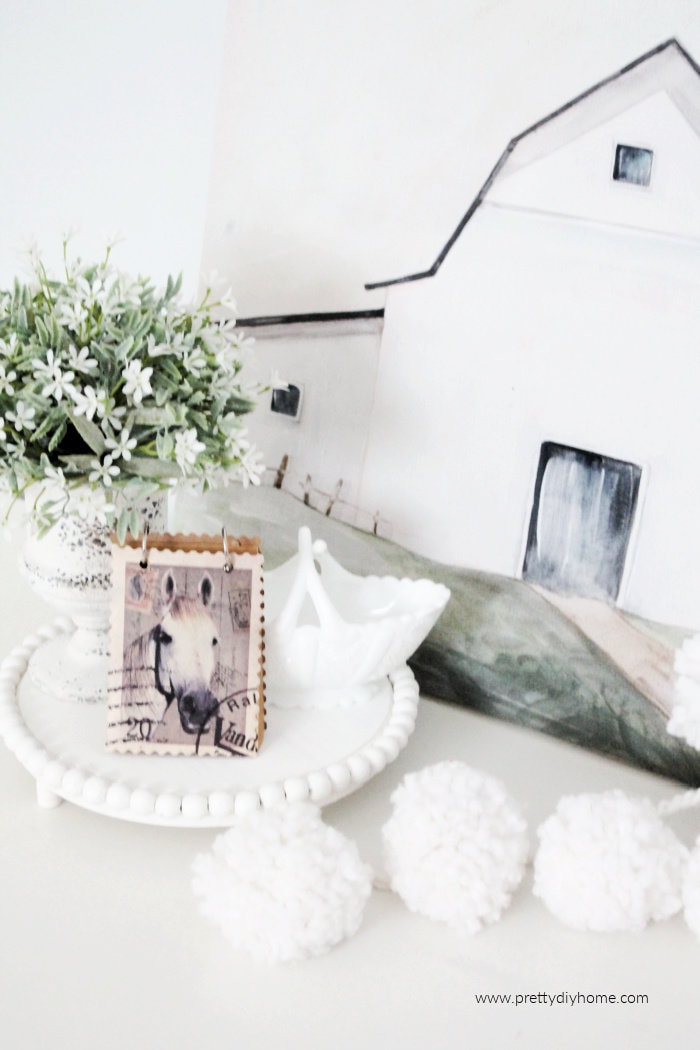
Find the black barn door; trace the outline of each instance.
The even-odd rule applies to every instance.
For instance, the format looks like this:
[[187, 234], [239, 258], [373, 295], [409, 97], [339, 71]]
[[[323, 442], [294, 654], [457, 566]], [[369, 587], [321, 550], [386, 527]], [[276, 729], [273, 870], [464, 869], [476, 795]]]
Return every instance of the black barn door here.
[[523, 571], [524, 578], [558, 592], [615, 601], [619, 593], [638, 495], [641, 469], [636, 465], [593, 453], [546, 442], [542, 445]]

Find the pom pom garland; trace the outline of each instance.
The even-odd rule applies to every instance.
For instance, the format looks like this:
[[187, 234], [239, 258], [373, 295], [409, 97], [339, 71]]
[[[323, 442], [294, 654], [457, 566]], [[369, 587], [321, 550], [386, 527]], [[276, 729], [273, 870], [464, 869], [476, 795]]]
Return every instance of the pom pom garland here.
[[523, 876], [529, 848], [525, 822], [500, 781], [455, 761], [446, 761], [407, 775], [392, 796], [393, 814], [383, 829], [384, 857], [391, 888], [400, 895], [410, 910], [444, 922], [460, 932], [474, 933], [500, 917]]
[[242, 815], [229, 830], [217, 837], [210, 852], [198, 855], [193, 862], [193, 888], [203, 915], [218, 926], [234, 947], [249, 952], [258, 962], [271, 963], [302, 959], [321, 954], [358, 930], [367, 899], [371, 892], [372, 872], [361, 860], [355, 844], [322, 821], [318, 807], [308, 803], [291, 803]]
[[[194, 858], [193, 887], [202, 914], [216, 925], [233, 945], [265, 963], [298, 960], [322, 954], [358, 929], [373, 883], [372, 870], [361, 861], [355, 844], [322, 822], [319, 807], [303, 801], [237, 815], [233, 826], [215, 840], [212, 850]], [[539, 827], [533, 890], [555, 917], [576, 930], [602, 932], [642, 930], [650, 921], [668, 919], [683, 907], [689, 928], [700, 938], [700, 838], [691, 854], [660, 817], [699, 804], [700, 792], [692, 790], [654, 807], [650, 801], [614, 791], [562, 797], [555, 812]], [[474, 933], [499, 919], [523, 877], [529, 850], [526, 823], [500, 781], [458, 762], [445, 761], [406, 776], [392, 796], [393, 814], [381, 830], [388, 884], [411, 910], [448, 925], [460, 933]]]
[[596, 931], [634, 931], [643, 929], [649, 921], [668, 918], [680, 909], [683, 868], [688, 855], [687, 849], [661, 821], [655, 808], [648, 800], [630, 798], [621, 790], [562, 797], [554, 814], [545, 821], [538, 831], [540, 844], [535, 857], [533, 892], [557, 918], [574, 929]]

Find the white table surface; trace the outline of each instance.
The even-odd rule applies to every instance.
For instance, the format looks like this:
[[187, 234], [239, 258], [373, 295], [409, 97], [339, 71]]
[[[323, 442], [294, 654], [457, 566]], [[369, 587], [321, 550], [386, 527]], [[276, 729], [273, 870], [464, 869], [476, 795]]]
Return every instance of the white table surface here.
[[[192, 856], [211, 845], [216, 832], [149, 827], [101, 817], [66, 803], [51, 811], [37, 807], [33, 779], [0, 743], [0, 1045], [8, 1050], [164, 1048], [300, 1048], [436, 1050], [553, 1046], [566, 1048], [691, 1046], [700, 1034], [700, 944], [680, 916], [637, 935], [577, 934], [560, 925], [531, 894], [529, 877], [500, 922], [464, 942], [443, 926], [414, 915], [392, 893], [375, 891], [358, 934], [317, 960], [272, 968], [256, 965], [238, 953], [198, 915], [189, 883]], [[501, 777], [525, 808], [533, 832], [563, 794], [619, 787], [657, 800], [674, 794], [679, 786], [543, 736], [445, 704], [422, 699], [416, 731], [398, 760], [361, 790], [324, 811], [327, 821], [356, 840], [366, 861], [381, 868], [380, 828], [390, 814], [390, 794], [405, 773], [451, 757]], [[16, 570], [14, 548], [0, 545], [0, 570], [3, 583], [2, 655], [54, 613], [35, 600]], [[474, 994], [644, 993], [647, 1005], [477, 1005]], [[674, 818], [674, 826], [690, 844], [700, 827], [700, 814]]]

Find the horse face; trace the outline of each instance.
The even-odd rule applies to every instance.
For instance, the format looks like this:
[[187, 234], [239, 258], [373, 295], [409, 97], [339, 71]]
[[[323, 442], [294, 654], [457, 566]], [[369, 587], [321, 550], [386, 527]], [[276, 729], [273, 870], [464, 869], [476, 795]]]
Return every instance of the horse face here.
[[176, 597], [173, 577], [167, 573], [163, 585], [164, 596], [169, 603], [160, 624], [156, 629], [156, 639], [159, 649], [159, 687], [176, 701], [182, 728], [186, 733], [197, 734], [206, 729], [210, 720], [217, 712], [218, 700], [211, 690], [210, 685], [216, 663], [218, 642], [216, 627], [206, 607], [211, 595], [211, 579], [206, 575], [200, 584], [199, 599]]

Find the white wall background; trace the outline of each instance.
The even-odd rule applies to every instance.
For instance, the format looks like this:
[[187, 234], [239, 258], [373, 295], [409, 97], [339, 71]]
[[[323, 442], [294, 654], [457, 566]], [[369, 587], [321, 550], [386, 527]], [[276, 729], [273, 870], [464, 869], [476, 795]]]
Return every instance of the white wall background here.
[[382, 306], [384, 292], [365, 293], [364, 283], [422, 270], [432, 263], [510, 138], [576, 95], [673, 35], [700, 60], [700, 18], [695, 0], [407, 0], [231, 0], [205, 241], [204, 268], [215, 267], [231, 277], [243, 316]]
[[194, 293], [198, 279], [216, 103], [223, 52], [226, 0], [118, 0], [2, 0], [0, 7], [0, 98], [2, 102], [2, 148], [0, 152], [0, 285], [6, 285], [23, 264], [20, 254], [34, 239], [50, 259], [58, 256], [61, 234], [73, 227], [78, 233], [74, 243], [85, 257], [102, 251], [106, 237], [118, 231], [125, 239], [114, 258], [121, 267], [162, 279], [170, 272], [184, 271], [186, 287]]
[[383, 306], [384, 292], [365, 293], [364, 282], [421, 270], [431, 263], [511, 136], [671, 35], [700, 57], [700, 23], [696, 0], [488, 0], [123, 0], [4, 0], [0, 7], [0, 97], [3, 101], [3, 148], [0, 152], [0, 283], [17, 270], [17, 253], [34, 236], [46, 249], [66, 228], [77, 226], [91, 247], [116, 229], [127, 237], [119, 256], [125, 266], [161, 273], [184, 268], [187, 285], [193, 285], [204, 239], [203, 270], [215, 267], [232, 280], [242, 315]]

